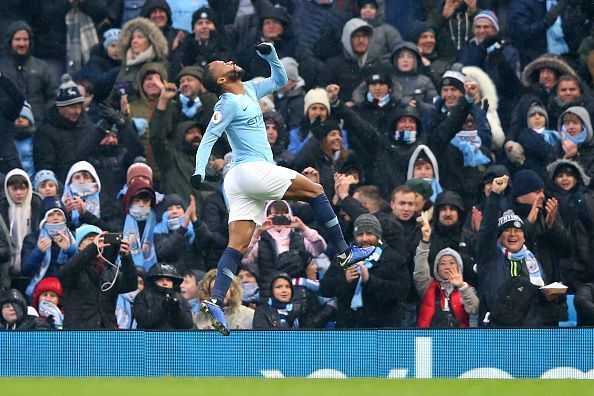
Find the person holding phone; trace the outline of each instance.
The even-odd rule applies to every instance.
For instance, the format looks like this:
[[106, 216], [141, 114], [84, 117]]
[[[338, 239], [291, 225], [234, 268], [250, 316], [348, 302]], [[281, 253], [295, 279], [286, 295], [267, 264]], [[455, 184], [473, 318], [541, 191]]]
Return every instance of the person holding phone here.
[[293, 215], [292, 210], [287, 201], [269, 201], [265, 210], [265, 219], [261, 227], [255, 230], [242, 263], [246, 264], [257, 263], [260, 272], [259, 286], [262, 297], [267, 297], [266, 293], [269, 291], [269, 283], [271, 275], [278, 272], [284, 272], [293, 277], [302, 272], [309, 262], [304, 259], [310, 256], [318, 256], [326, 250], [327, 244], [317, 231], [305, 225], [299, 217]]

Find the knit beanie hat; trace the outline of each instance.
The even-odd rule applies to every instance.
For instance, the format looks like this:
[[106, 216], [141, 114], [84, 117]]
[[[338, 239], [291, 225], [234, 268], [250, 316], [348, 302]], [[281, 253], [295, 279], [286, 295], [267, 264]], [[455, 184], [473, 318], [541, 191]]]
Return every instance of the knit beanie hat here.
[[149, 165], [139, 162], [135, 162], [128, 168], [127, 175], [127, 182], [128, 186], [134, 178], [139, 176], [143, 176], [149, 179], [152, 186], [153, 180], [153, 172]]
[[167, 195], [166, 195], [161, 206], [164, 210], [167, 210], [170, 206], [174, 205], [178, 205], [183, 208], [185, 209], [185, 205], [182, 198], [177, 194], [169, 194]]
[[341, 131], [340, 125], [337, 120], [331, 119], [327, 119], [321, 123], [319, 128], [316, 128], [316, 130], [312, 130], [312, 132], [317, 139], [321, 141], [323, 139], [331, 132], [336, 130]]
[[377, 0], [358, 0], [358, 8], [361, 9], [364, 5], [369, 4], [373, 6], [374, 6], [377, 10], [378, 6]]
[[92, 233], [95, 234], [99, 234], [103, 231], [98, 227], [93, 225], [87, 224], [82, 224], [81, 226], [77, 228], [75, 234], [76, 234], [75, 239], [76, 247], [78, 248], [83, 239], [88, 235]]
[[180, 72], [178, 73], [176, 78], [178, 82], [182, 76], [190, 75], [202, 81], [204, 71], [201, 67], [197, 66], [187, 66], [183, 68], [182, 68]]
[[325, 89], [321, 88], [315, 88], [308, 91], [304, 97], [304, 115], [307, 115], [308, 110], [311, 105], [316, 104], [321, 104], [328, 109], [328, 115], [330, 115], [331, 109], [330, 103], [327, 95]]
[[106, 50], [110, 45], [110, 44], [120, 39], [121, 30], [116, 28], [112, 28], [104, 32], [103, 37], [103, 46]]
[[422, 196], [427, 200], [433, 195], [433, 189], [430, 183], [424, 179], [418, 178], [414, 178], [406, 181], [405, 185], [409, 187], [416, 193]]
[[544, 183], [540, 176], [534, 171], [530, 169], [525, 169], [516, 173], [516, 174], [513, 180], [513, 187], [511, 195], [512, 200], [518, 197], [544, 188]]
[[56, 107], [63, 107], [85, 102], [84, 101], [84, 98], [81, 94], [76, 83], [72, 79], [72, 77], [68, 74], [64, 74], [62, 77], [62, 82], [59, 88], [56, 98]]
[[25, 118], [30, 121], [31, 126], [35, 125], [35, 121], [34, 116], [32, 112], [31, 105], [26, 101], [24, 101], [23, 106], [21, 110], [19, 115]]
[[465, 93], [465, 89], [464, 85], [466, 81], [466, 75], [459, 71], [453, 70], [448, 70], [443, 74], [441, 82], [442, 82], [441, 87], [448, 86], [452, 86], [459, 90], [460, 92]]
[[58, 188], [59, 184], [58, 181], [53, 171], [49, 170], [39, 170], [35, 175], [33, 181], [33, 186], [34, 190], [38, 192], [41, 185], [44, 181], [48, 180], [52, 181]]
[[381, 71], [377, 71], [377, 72], [370, 74], [366, 79], [366, 85], [369, 85], [377, 83], [382, 83], [387, 84], [390, 88], [391, 86], [391, 80], [390, 75]]
[[210, 21], [217, 26], [218, 22], [218, 16], [215, 11], [208, 7], [203, 7], [195, 11], [192, 15], [192, 24], [190, 27], [190, 31], [193, 32], [194, 26], [198, 20], [202, 19], [206, 19]]
[[501, 234], [505, 229], [510, 228], [514, 228], [523, 229], [523, 223], [522, 219], [511, 210], [507, 210], [498, 220], [498, 234]]
[[382, 235], [382, 230], [381, 225], [378, 219], [374, 215], [368, 214], [362, 214], [355, 220], [354, 225], [354, 235], [355, 237], [364, 233], [365, 232], [371, 233], [381, 239]]
[[494, 11], [487, 9], [485, 9], [477, 14], [474, 18], [473, 21], [473, 27], [476, 22], [481, 19], [487, 19], [493, 26], [497, 33], [498, 33], [500, 29], [499, 26], [499, 20], [497, 16]]
[[535, 102], [530, 107], [527, 113], [527, 119], [529, 118], [534, 114], [538, 113], [544, 116], [546, 121], [545, 122], [545, 126], [548, 125], [548, 121], [549, 121], [548, 117], [548, 113], [542, 104]]

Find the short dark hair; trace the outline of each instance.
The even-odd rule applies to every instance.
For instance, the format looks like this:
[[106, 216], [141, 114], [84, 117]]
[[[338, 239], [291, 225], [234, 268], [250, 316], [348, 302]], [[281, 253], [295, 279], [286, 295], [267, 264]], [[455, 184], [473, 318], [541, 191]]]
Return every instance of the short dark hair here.
[[285, 201], [275, 201], [271, 203], [267, 209], [267, 211], [266, 215], [270, 214], [272, 210], [274, 210], [276, 214], [289, 214], [290, 212], [288, 205]]
[[414, 190], [409, 187], [410, 186], [405, 185], [402, 185], [398, 186], [392, 191], [391, 198], [393, 201], [396, 194], [401, 193], [405, 194], [412, 193], [414, 194]]
[[373, 185], [367, 185], [356, 188], [354, 192], [358, 192], [364, 199], [373, 202], [377, 207], [381, 206], [381, 199], [382, 201], [381, 193], [378, 187]]
[[559, 83], [568, 81], [573, 82], [576, 84], [578, 84], [577, 85], [581, 92], [582, 91], [582, 87], [579, 79], [576, 77], [572, 75], [568, 74], [565, 74], [560, 76], [557, 82], [557, 88], [559, 85]]
[[10, 176], [6, 182], [7, 186], [7, 187], [20, 188], [28, 188], [31, 186], [30, 185], [28, 181], [24, 176], [18, 174]]
[[210, 92], [217, 95], [217, 96], [221, 94], [221, 86], [217, 83], [217, 79], [212, 70], [210, 62], [206, 67], [203, 76], [202, 83], [205, 88]]

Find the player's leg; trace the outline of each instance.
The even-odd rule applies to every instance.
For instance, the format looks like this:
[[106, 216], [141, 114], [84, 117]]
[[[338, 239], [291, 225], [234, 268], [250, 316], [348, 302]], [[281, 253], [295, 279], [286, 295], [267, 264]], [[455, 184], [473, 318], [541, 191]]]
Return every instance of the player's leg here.
[[353, 264], [366, 258], [373, 253], [374, 248], [369, 248], [349, 247], [345, 240], [338, 220], [326, 195], [325, 194], [321, 185], [313, 182], [301, 174], [297, 174], [282, 199], [293, 200], [301, 200], [309, 203], [312, 209], [317, 222], [326, 228], [329, 241], [335, 246], [338, 255], [339, 263], [345, 270]]
[[210, 299], [201, 302], [201, 309], [210, 319], [213, 327], [223, 335], [230, 335], [223, 308], [224, 299], [245, 254], [255, 228], [255, 223], [250, 220], [237, 220], [229, 223], [229, 242], [227, 247], [224, 251], [217, 265], [217, 274]]

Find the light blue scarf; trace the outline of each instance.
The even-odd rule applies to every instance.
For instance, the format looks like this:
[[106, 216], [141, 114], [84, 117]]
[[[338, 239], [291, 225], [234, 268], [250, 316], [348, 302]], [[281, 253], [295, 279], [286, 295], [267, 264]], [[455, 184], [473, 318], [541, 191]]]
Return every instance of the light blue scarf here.
[[[529, 273], [530, 282], [536, 286], [543, 286], [545, 285], [540, 266], [536, 258], [531, 251], [527, 249], [525, 245], [517, 252], [513, 253], [509, 251], [498, 242], [497, 245], [500, 250], [508, 261], [509, 260], [512, 267], [512, 272], [514, 271], [514, 266], [521, 265], [525, 263]], [[516, 273], [512, 273], [513, 276], [519, 276], [519, 271]]]
[[181, 109], [184, 115], [190, 119], [194, 118], [198, 111], [202, 106], [202, 104], [199, 98], [200, 97], [196, 97], [191, 106], [189, 106], [190, 99], [180, 94], [179, 97], [181, 105]]
[[559, 132], [543, 128], [539, 130], [535, 130], [538, 134], [542, 136], [547, 143], [552, 146], [558, 146], [560, 143], [561, 138]]
[[[185, 216], [182, 216], [175, 219], [169, 219], [169, 215], [166, 211], [162, 217], [161, 222], [156, 225], [154, 231], [155, 234], [167, 234], [170, 232], [174, 232], [181, 227], [181, 223], [183, 223]], [[195, 239], [195, 234], [194, 229], [191, 223], [190, 223], [185, 234], [185, 237], [189, 245], [192, 245]], [[175, 227], [177, 223], [179, 226]]]
[[464, 167], [476, 167], [490, 163], [491, 161], [488, 157], [484, 155], [480, 149], [482, 143], [477, 131], [476, 129], [472, 131], [461, 131], [456, 134], [454, 138], [451, 139], [450, 144], [459, 149], [463, 156]]
[[[377, 104], [380, 108], [385, 106], [385, 105], [389, 103], [390, 99], [391, 99], [389, 94], [386, 95], [380, 99], [379, 99]], [[373, 103], [374, 99], [371, 93], [368, 90], [367, 94], [367, 98], [368, 102]]]
[[[85, 210], [100, 218], [100, 199], [98, 190], [93, 192], [89, 191], [90, 184], [97, 186], [97, 183], [73, 184], [71, 183], [66, 185], [62, 197], [62, 202], [65, 204], [67, 196], [73, 197], [78, 195], [85, 203]], [[79, 212], [76, 209], [71, 212], [71, 218], [73, 223], [77, 228], [81, 225]]]
[[435, 202], [435, 201], [437, 197], [443, 190], [437, 179], [433, 178], [431, 179], [423, 179], [426, 181], [430, 183], [432, 187], [433, 193], [430, 198], [431, 202]]
[[[547, 41], [547, 52], [554, 55], [560, 55], [564, 54], [569, 53], [569, 48], [564, 38], [564, 34], [563, 30], [561, 17], [559, 16], [555, 21], [555, 23], [547, 29], [546, 35]], [[557, 0], [546, 0], [546, 6], [547, 12], [558, 3]]]
[[[52, 240], [57, 234], [57, 232], [65, 230], [70, 241], [70, 245], [69, 249], [65, 251], [61, 249], [60, 250], [56, 261], [60, 264], [63, 264], [71, 258], [76, 252], [75, 245], [76, 245], [75, 240], [72, 234], [67, 228], [65, 223], [60, 224], [44, 224], [40, 231], [40, 237], [44, 237]], [[50, 265], [51, 259], [52, 249], [51, 246], [45, 252], [39, 271], [31, 280], [26, 290], [26, 295], [30, 297], [32, 296], [36, 285], [44, 278]]]
[[[359, 276], [354, 295], [352, 298], [350, 308], [355, 311], [363, 306], [362, 289], [362, 278], [363, 277]], [[380, 243], [375, 249], [372, 255], [362, 262], [368, 270], [373, 267], [373, 263], [378, 261], [380, 259], [382, 252], [382, 248]], [[356, 267], [359, 272], [359, 275], [361, 275], [361, 271], [359, 267]]]
[[406, 144], [411, 144], [415, 142], [416, 140], [417, 131], [395, 131], [394, 134], [394, 140], [398, 142], [402, 142]]
[[583, 128], [581, 132], [576, 136], [575, 137], [568, 133], [566, 129], [565, 125], [563, 125], [561, 131], [561, 135], [563, 138], [563, 140], [568, 140], [579, 146], [580, 145], [586, 141], [587, 137], [587, 132], [585, 128]]
[[137, 329], [137, 323], [132, 314], [132, 309], [135, 298], [139, 292], [139, 290], [135, 290], [135, 291], [123, 294], [119, 294], [118, 297], [116, 307], [116, 316], [118, 328], [123, 329]]
[[130, 241], [131, 254], [134, 264], [138, 267], [143, 267], [147, 273], [150, 269], [157, 261], [153, 237], [154, 230], [156, 223], [156, 214], [152, 208], [146, 222], [141, 240], [138, 239], [139, 231], [137, 220], [129, 214], [126, 215], [124, 226], [124, 238]]

